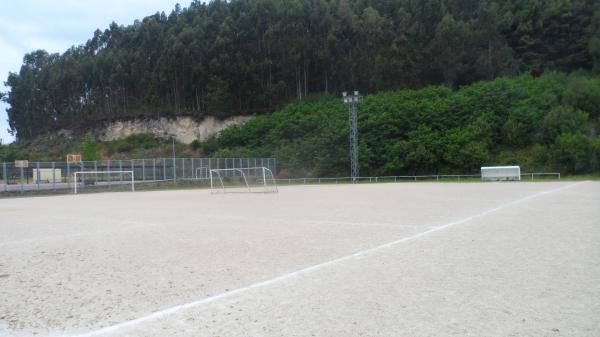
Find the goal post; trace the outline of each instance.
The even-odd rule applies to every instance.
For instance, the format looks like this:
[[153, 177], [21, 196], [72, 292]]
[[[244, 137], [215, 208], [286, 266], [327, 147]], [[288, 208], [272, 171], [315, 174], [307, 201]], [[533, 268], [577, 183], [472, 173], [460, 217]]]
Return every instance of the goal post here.
[[204, 180], [209, 178], [209, 168], [205, 166], [201, 166], [196, 168], [194, 174], [194, 178], [197, 179], [204, 179]]
[[278, 191], [274, 175], [270, 169], [265, 167], [252, 167], [248, 168], [210, 169], [209, 176], [211, 189], [211, 193], [277, 193]]
[[73, 173], [73, 187], [75, 195], [83, 189], [92, 188], [95, 190], [107, 189], [105, 190], [131, 190], [131, 192], [135, 192], [135, 178], [134, 171], [128, 170], [130, 171], [79, 171]]

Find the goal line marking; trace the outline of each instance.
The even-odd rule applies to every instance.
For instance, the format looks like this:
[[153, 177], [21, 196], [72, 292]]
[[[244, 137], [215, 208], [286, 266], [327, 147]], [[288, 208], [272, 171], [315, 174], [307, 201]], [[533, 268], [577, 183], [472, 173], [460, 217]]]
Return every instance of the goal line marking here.
[[151, 314], [89, 332], [77, 335], [72, 335], [72, 337], [89, 337], [114, 332], [121, 329], [130, 328], [148, 321], [160, 319], [186, 309], [200, 306], [245, 293], [251, 290], [268, 286], [284, 281], [353, 259], [367, 255], [376, 252], [387, 249], [402, 243], [420, 238], [439, 231], [474, 220], [499, 211], [509, 207], [541, 196], [553, 193], [570, 188], [585, 183], [583, 182], [578, 182], [554, 189], [538, 192], [533, 194], [495, 207], [474, 215], [450, 222], [410, 236], [399, 239], [377, 246], [356, 252], [352, 254], [337, 258], [263, 281], [258, 282], [245, 287], [236, 289], [215, 295], [199, 300], [183, 304], [157, 311]]

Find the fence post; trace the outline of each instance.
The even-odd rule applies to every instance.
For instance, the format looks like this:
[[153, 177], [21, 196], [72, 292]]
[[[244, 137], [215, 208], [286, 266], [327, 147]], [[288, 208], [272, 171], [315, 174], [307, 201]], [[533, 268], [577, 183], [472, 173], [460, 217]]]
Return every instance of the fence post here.
[[167, 180], [166, 169], [166, 160], [167, 159], [163, 158], [163, 180], [167, 181], [165, 180]]
[[122, 160], [119, 160], [119, 172], [120, 170], [119, 174], [121, 183], [123, 180], [123, 172], [122, 174], [123, 169], [122, 164]]
[[561, 175], [559, 171], [558, 176], [558, 180], [560, 180], [561, 179]]
[[[84, 162], [83, 161], [79, 162], [81, 163], [80, 171], [78, 172], [81, 172], [85, 171], [84, 164]], [[82, 175], [82, 183], [84, 182], [85, 176], [86, 175]], [[75, 184], [77, 185], [77, 179], [73, 179], [75, 180]], [[76, 178], [75, 172], [74, 174], [74, 178]]]
[[24, 178], [24, 169], [22, 165], [20, 167], [20, 173], [21, 187], [21, 191], [23, 194], [24, 188], [23, 182]]
[[183, 158], [181, 159], [182, 165], [182, 173], [181, 178], [184, 179], [185, 179], [185, 158]]
[[5, 161], [3, 164], [3, 169], [4, 185], [4, 191], [7, 192], [8, 188], [8, 183], [7, 168], [7, 164]]
[[172, 177], [175, 182], [177, 178], [176, 167], [176, 158], [174, 157], [172, 161]]
[[142, 181], [145, 181], [146, 179], [146, 174], [145, 170], [146, 172], [145, 163], [145, 159], [142, 159]]
[[193, 158], [191, 158], [191, 177], [192, 179], [196, 178], [196, 174], [194, 168], [195, 168], [195, 164], [194, 166], [195, 159]]
[[95, 159], [94, 164], [94, 171], [96, 172], [95, 175], [95, 180], [97, 183], [98, 179], [98, 172], [97, 174], [98, 170], [97, 162]]
[[52, 189], [54, 190], [56, 186], [55, 187], [56, 182], [55, 171], [55, 162], [52, 162], [52, 172], [53, 180]]
[[153, 158], [153, 180], [156, 181], [156, 158]]
[[436, 181], [439, 182], [439, 175], [436, 175]]
[[135, 179], [135, 166], [133, 158], [131, 161], [132, 180], [133, 184], [135, 184], [134, 177]]
[[532, 182], [534, 179], [534, 175], [535, 174], [531, 173], [531, 178]]
[[69, 183], [70, 173], [70, 164], [67, 160], [67, 167], [66, 182]]
[[40, 188], [40, 165], [38, 161], [36, 164], [36, 180], [37, 190], [41, 189]]

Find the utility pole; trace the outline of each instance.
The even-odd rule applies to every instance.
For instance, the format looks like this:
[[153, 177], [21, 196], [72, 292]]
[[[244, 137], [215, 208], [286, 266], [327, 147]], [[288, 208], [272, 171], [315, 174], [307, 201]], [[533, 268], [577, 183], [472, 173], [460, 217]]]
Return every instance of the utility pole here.
[[351, 176], [354, 183], [360, 175], [359, 170], [358, 147], [358, 139], [357, 118], [358, 106], [362, 101], [362, 97], [360, 96], [358, 91], [354, 91], [354, 95], [347, 95], [347, 91], [342, 93], [343, 97], [342, 99], [344, 103], [349, 109], [349, 132], [350, 148], [351, 170]]

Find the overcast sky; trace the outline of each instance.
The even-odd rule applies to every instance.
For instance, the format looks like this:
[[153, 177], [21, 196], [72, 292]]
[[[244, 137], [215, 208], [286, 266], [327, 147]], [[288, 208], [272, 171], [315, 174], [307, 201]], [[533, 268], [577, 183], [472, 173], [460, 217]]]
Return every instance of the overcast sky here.
[[[190, 0], [60, 0], [0, 0], [0, 91], [4, 93], [7, 89], [4, 85], [9, 72], [18, 72], [21, 65], [24, 54], [37, 49], [44, 49], [51, 53], [58, 52], [62, 53], [71, 46], [85, 43], [93, 34], [96, 29], [105, 30], [113, 20], [119, 24], [127, 25], [132, 24], [134, 20], [162, 11], [169, 14], [178, 2], [184, 7], [188, 7]], [[0, 138], [5, 143], [12, 142], [14, 138], [7, 133], [8, 125], [6, 111], [7, 105], [0, 102]]]

